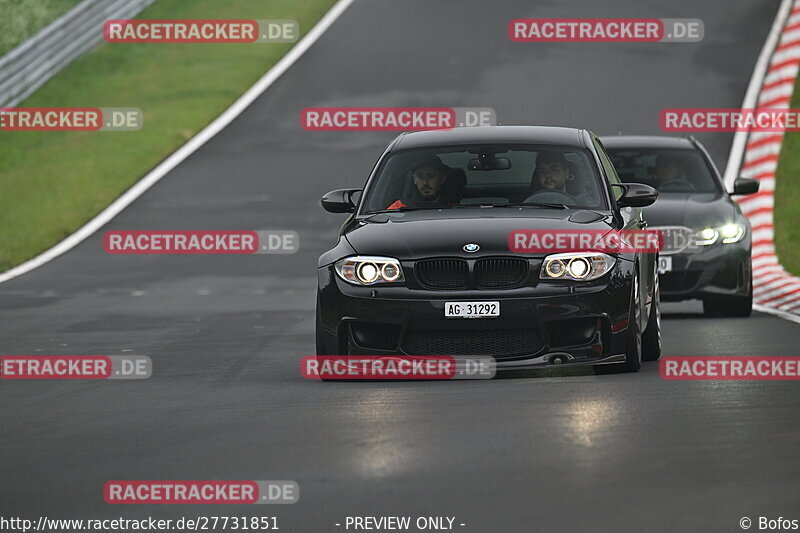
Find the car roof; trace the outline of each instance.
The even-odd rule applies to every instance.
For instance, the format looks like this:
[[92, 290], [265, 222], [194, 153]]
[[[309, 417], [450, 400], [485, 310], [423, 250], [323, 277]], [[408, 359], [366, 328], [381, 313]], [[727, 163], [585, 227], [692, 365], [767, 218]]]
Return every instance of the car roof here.
[[621, 136], [604, 136], [599, 138], [606, 149], [623, 148], [661, 148], [665, 149], [674, 148], [695, 148], [692, 138], [686, 137], [664, 136]]
[[441, 146], [505, 143], [518, 144], [547, 144], [583, 147], [582, 135], [585, 130], [572, 128], [544, 126], [509, 126], [460, 127], [449, 130], [434, 130], [406, 133], [397, 138], [391, 151], [419, 148], [425, 148]]

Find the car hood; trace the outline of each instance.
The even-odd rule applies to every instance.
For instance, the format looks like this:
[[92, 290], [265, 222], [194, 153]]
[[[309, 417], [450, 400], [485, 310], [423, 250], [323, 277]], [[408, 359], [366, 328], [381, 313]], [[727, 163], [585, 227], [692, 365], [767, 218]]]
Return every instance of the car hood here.
[[650, 227], [657, 226], [684, 226], [695, 229], [701, 229], [707, 227], [714, 227], [737, 220], [739, 216], [733, 202], [727, 197], [721, 193], [661, 193], [655, 203], [643, 209], [643, 216]]
[[[559, 210], [500, 208], [484, 208], [486, 209], [447, 211], [444, 217], [442, 212], [432, 211], [411, 211], [376, 215], [359, 221], [358, 225], [344, 235], [358, 255], [381, 255], [405, 259], [414, 259], [432, 256], [472, 257], [479, 255], [509, 254], [508, 239], [510, 232], [517, 230], [612, 230], [612, 220], [609, 213], [580, 210]], [[481, 248], [477, 254], [465, 252], [463, 246], [470, 243], [478, 244]]]

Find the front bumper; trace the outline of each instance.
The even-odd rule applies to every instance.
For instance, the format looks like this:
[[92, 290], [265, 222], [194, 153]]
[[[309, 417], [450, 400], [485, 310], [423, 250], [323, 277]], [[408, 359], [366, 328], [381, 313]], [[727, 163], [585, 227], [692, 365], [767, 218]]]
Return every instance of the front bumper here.
[[[538, 282], [515, 289], [499, 290], [435, 290], [412, 289], [406, 286], [354, 286], [344, 282], [335, 275], [332, 264], [319, 268], [319, 334], [326, 353], [336, 355], [413, 355], [491, 356], [497, 361], [497, 371], [544, 367], [555, 364], [570, 365], [623, 363], [634, 266], [631, 261], [619, 260], [610, 274], [592, 282]], [[500, 317], [480, 319], [444, 319], [445, 301], [500, 301]]]
[[669, 255], [672, 259], [672, 272], [660, 274], [660, 286], [662, 301], [677, 301], [697, 298], [701, 298], [705, 295], [735, 295], [746, 296], [750, 293], [751, 265], [751, 256], [749, 238], [746, 242], [727, 244], [717, 243], [695, 251], [688, 251]]

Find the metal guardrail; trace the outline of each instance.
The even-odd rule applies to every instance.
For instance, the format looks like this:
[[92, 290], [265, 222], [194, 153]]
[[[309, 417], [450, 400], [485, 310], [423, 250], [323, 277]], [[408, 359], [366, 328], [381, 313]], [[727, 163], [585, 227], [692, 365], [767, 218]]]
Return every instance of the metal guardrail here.
[[41, 30], [32, 37], [0, 58], [0, 107], [11, 107], [22, 101], [71, 62], [103, 40], [103, 24], [106, 20], [132, 18], [156, 0], [85, 0]]

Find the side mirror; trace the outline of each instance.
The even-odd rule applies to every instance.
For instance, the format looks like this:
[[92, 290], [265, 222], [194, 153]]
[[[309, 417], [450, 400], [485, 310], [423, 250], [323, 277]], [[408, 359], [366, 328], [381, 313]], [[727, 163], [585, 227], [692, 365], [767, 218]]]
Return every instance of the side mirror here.
[[752, 194], [758, 192], [760, 186], [760, 182], [758, 180], [750, 178], [738, 177], [734, 182], [734, 187], [733, 191], [730, 195], [747, 195]]
[[357, 205], [357, 200], [356, 195], [361, 193], [361, 189], [338, 189], [326, 193], [321, 199], [321, 206], [327, 211], [333, 213], [350, 213], [354, 212]]
[[612, 184], [612, 186], [621, 187], [624, 189], [623, 195], [617, 200], [618, 207], [644, 207], [653, 204], [658, 197], [658, 191], [652, 187], [647, 185], [636, 183], [626, 183], [624, 184]]

